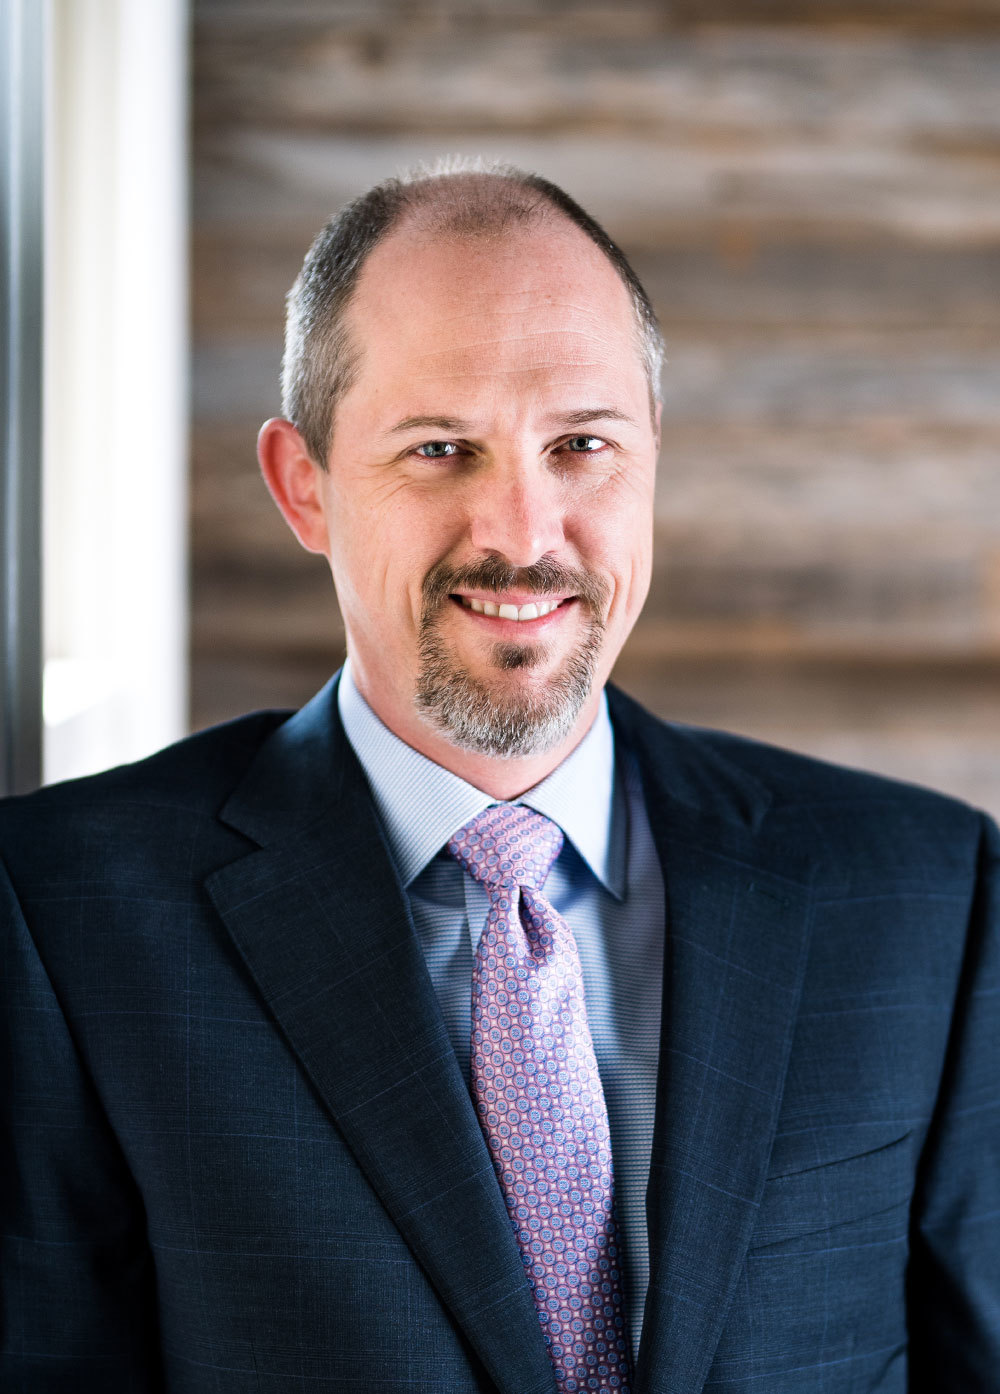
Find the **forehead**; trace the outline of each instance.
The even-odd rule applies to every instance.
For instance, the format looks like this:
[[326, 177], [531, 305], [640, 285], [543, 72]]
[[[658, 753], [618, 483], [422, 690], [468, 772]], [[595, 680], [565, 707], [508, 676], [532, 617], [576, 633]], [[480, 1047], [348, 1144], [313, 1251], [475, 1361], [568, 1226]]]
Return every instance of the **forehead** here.
[[635, 312], [626, 287], [599, 247], [569, 223], [523, 228], [505, 236], [442, 237], [405, 229], [393, 233], [374, 249], [363, 268], [347, 317], [352, 344], [361, 352], [361, 377], [386, 381], [407, 372], [473, 384], [487, 370], [498, 381], [508, 375], [571, 373], [574, 377], [642, 372]]

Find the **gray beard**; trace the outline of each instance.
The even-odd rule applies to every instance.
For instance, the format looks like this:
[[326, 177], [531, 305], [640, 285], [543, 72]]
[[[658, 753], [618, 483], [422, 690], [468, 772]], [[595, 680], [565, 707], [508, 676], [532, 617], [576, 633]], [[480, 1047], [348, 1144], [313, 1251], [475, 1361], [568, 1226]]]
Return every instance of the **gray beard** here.
[[[425, 582], [419, 644], [420, 663], [415, 704], [429, 724], [460, 749], [492, 757], [514, 758], [542, 754], [556, 747], [569, 735], [592, 690], [604, 633], [601, 617], [604, 592], [599, 583], [544, 562], [516, 571], [490, 560], [451, 573], [437, 566]], [[502, 590], [517, 586], [539, 593], [570, 589], [590, 613], [586, 632], [561, 669], [546, 681], [543, 690], [529, 693], [504, 690], [503, 674], [533, 668], [545, 659], [544, 644], [495, 643], [491, 657], [498, 677], [494, 680], [473, 677], [457, 662], [441, 637], [438, 619], [450, 592], [461, 587]]]

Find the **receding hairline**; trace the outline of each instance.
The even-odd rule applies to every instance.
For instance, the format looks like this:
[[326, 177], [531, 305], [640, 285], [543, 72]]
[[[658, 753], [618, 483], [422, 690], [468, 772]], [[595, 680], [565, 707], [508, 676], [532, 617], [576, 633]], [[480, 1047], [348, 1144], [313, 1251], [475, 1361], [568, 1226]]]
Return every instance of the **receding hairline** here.
[[[606, 253], [565, 212], [535, 190], [523, 190], [511, 181], [480, 172], [430, 177], [413, 186], [422, 196], [406, 206], [364, 259], [342, 311], [343, 351], [358, 371], [365, 355], [353, 321], [354, 304], [366, 281], [382, 267], [387, 257], [414, 246], [483, 244], [497, 249], [525, 237], [549, 233], [566, 238], [592, 257], [595, 268], [605, 267], [621, 289], [623, 305], [635, 328], [636, 354], [642, 359], [641, 335], [628, 285]], [[484, 198], [482, 202], [468, 202], [469, 185]], [[515, 197], [494, 187], [502, 182], [514, 186]], [[522, 192], [535, 196], [522, 202], [515, 195]], [[331, 422], [330, 441], [335, 429], [335, 417]]]
[[511, 178], [490, 173], [464, 172], [430, 176], [405, 187], [413, 193], [363, 260], [342, 310], [346, 320], [359, 290], [373, 267], [405, 244], [429, 246], [435, 244], [504, 246], [522, 237], [548, 232], [564, 236], [595, 254], [595, 264], [607, 266], [625, 294], [634, 314], [629, 287], [608, 255], [569, 215], [536, 190], [523, 188]]
[[541, 191], [502, 171], [460, 171], [431, 174], [404, 183], [398, 214], [386, 233], [388, 238], [408, 226], [442, 235], [501, 238], [517, 226], [525, 227], [544, 222], [563, 223], [574, 226], [572, 219]]
[[[621, 288], [623, 312], [634, 322], [636, 318], [629, 289], [606, 256], [570, 219], [553, 209], [550, 215], [541, 211], [529, 221], [504, 227], [486, 226], [480, 229], [465, 229], [451, 222], [421, 216], [423, 208], [413, 216], [405, 214], [385, 234], [366, 256], [341, 312], [345, 329], [349, 328], [356, 301], [373, 279], [389, 274], [404, 275], [399, 263], [410, 253], [442, 249], [446, 255], [454, 251], [456, 263], [467, 248], [474, 254], [481, 248], [487, 265], [511, 251], [516, 255], [519, 243], [550, 237], [557, 243], [562, 240], [590, 259], [593, 270], [586, 268], [586, 275], [607, 273], [611, 282]], [[352, 347], [358, 346], [352, 337]]]

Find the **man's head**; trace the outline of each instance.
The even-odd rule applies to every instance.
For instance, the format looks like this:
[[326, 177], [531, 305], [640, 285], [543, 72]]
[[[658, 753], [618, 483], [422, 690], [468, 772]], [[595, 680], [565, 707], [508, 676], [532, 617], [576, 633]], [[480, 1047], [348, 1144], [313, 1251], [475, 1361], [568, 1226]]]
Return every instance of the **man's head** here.
[[[343, 613], [354, 670], [361, 690], [382, 720], [410, 744], [492, 792], [529, 786], [572, 748], [592, 720], [601, 687], [643, 601], [649, 580], [656, 435], [653, 407], [660, 340], [647, 300], [595, 224], [584, 226], [526, 176], [472, 172], [438, 176], [365, 197], [376, 203], [412, 191], [361, 252], [345, 250], [328, 228], [316, 242], [291, 299], [286, 407], [292, 420], [268, 423], [261, 434], [261, 465], [277, 502], [304, 545], [328, 555]], [[324, 283], [338, 304], [321, 304]]]

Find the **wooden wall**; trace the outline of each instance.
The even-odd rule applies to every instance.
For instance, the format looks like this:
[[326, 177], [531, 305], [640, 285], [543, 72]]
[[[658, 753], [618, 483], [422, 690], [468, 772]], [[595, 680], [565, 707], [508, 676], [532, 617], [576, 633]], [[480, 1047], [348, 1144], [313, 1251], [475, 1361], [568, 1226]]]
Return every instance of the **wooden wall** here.
[[254, 438], [259, 421], [276, 410], [284, 294], [318, 225], [349, 197], [398, 167], [447, 152], [496, 154], [563, 182], [628, 250], [655, 299], [668, 340], [655, 580], [647, 609], [619, 664], [618, 679], [665, 716], [734, 729], [944, 787], [1000, 810], [1000, 0], [454, 0], [194, 0], [193, 724], [201, 725], [254, 706], [298, 704], [339, 661], [343, 640], [324, 563], [297, 550], [255, 473]]

